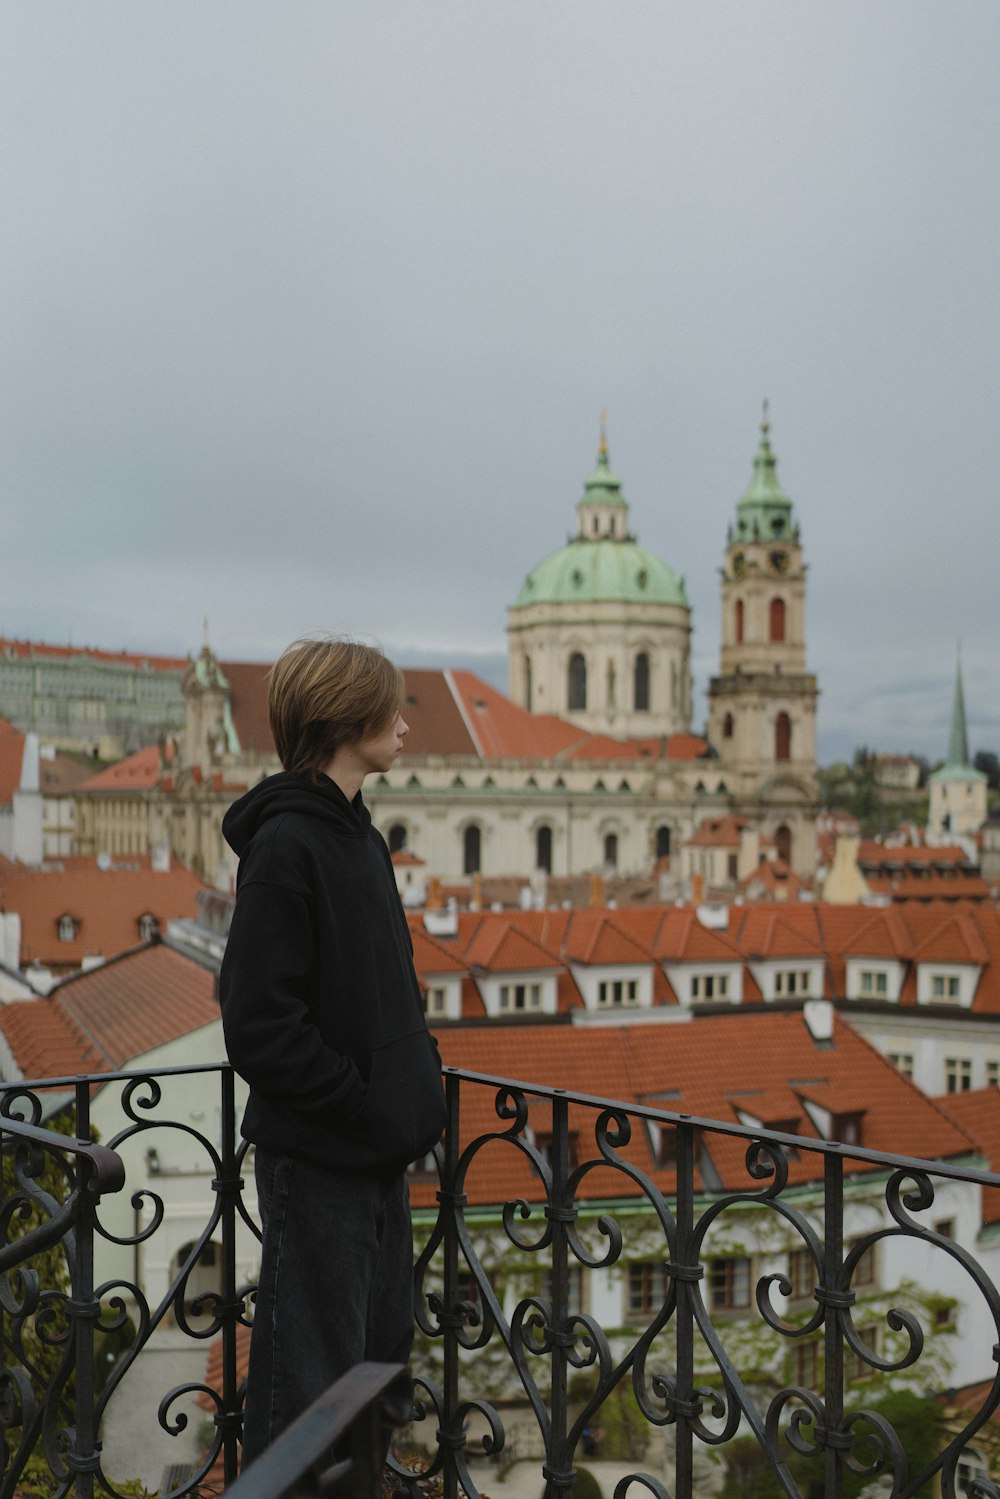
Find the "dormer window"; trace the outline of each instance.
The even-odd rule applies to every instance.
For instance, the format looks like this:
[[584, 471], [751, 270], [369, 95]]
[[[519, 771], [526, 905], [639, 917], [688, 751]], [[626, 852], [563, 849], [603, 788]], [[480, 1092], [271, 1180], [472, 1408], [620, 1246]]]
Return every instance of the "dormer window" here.
[[501, 984], [499, 992], [501, 1013], [516, 1013], [540, 1010], [542, 987], [540, 982], [530, 982], [528, 983], [509, 983]]
[[899, 959], [881, 959], [877, 957], [851, 957], [847, 958], [845, 976], [845, 994], [847, 999], [889, 1003], [898, 1003], [905, 975], [905, 965]]
[[953, 963], [920, 961], [918, 965], [917, 980], [917, 1000], [919, 1004], [927, 1004], [967, 1008], [972, 1006], [982, 969], [980, 965], [973, 963]]
[[138, 922], [138, 927], [140, 940], [145, 943], [151, 942], [159, 935], [160, 927], [158, 917], [148, 912], [140, 916]]
[[615, 979], [613, 980], [601, 980], [598, 985], [598, 1006], [602, 1008], [619, 1007], [624, 1005], [633, 1006], [638, 1003], [638, 981], [634, 979]]
[[73, 942], [76, 938], [79, 924], [75, 917], [65, 913], [58, 919], [58, 939], [62, 942]]
[[807, 997], [811, 994], [812, 986], [811, 982], [812, 976], [809, 970], [789, 969], [791, 970], [778, 970], [775, 975], [775, 995], [780, 998], [789, 997]]
[[706, 974], [693, 974], [691, 980], [691, 1002], [698, 1002], [729, 999], [729, 975], [725, 973], [708, 973]]

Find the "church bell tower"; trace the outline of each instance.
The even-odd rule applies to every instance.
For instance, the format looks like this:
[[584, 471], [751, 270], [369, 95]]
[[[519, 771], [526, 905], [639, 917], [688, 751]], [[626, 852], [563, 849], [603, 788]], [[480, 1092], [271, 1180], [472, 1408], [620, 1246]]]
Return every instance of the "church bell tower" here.
[[815, 863], [816, 757], [816, 678], [806, 670], [805, 621], [806, 566], [791, 501], [779, 486], [765, 405], [752, 481], [737, 506], [736, 521], [730, 526], [721, 578], [722, 616], [720, 671], [709, 686], [709, 738], [725, 764], [726, 785], [742, 813], [752, 818], [776, 844], [780, 855], [799, 873], [812, 875]]

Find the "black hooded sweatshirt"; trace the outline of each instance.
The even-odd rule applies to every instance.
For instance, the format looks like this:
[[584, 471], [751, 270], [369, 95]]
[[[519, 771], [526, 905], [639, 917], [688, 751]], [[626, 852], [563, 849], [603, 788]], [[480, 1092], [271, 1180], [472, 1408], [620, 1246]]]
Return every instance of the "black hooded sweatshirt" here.
[[335, 782], [324, 776], [319, 782], [282, 772], [259, 783], [229, 808], [222, 825], [226, 839], [240, 858], [236, 904], [220, 978], [220, 997], [228, 1057], [251, 1088], [241, 1130], [249, 1141], [338, 1169], [392, 1174], [429, 1151], [442, 1133], [445, 1111], [437, 1046], [428, 1031], [412, 959], [412, 947], [388, 852], [359, 794], [350, 803]]

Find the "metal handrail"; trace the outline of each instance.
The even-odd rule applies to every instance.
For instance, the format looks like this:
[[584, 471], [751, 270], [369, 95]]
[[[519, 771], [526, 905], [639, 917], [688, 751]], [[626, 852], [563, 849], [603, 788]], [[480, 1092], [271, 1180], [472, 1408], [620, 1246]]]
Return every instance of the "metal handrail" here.
[[[363, 1362], [340, 1378], [282, 1433], [226, 1491], [230, 1499], [278, 1499], [294, 1490], [296, 1496], [344, 1495], [356, 1499], [373, 1499], [381, 1493], [385, 1425], [402, 1425], [410, 1414], [410, 1385], [404, 1365]], [[324, 1469], [335, 1446], [347, 1446], [348, 1454]]]

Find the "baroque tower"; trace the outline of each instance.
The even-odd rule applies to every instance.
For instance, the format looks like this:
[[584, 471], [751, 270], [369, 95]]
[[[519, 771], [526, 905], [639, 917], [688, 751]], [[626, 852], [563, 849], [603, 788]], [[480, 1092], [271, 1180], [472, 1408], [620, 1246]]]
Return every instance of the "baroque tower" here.
[[709, 737], [725, 764], [727, 784], [737, 810], [752, 818], [776, 843], [779, 853], [800, 874], [811, 874], [815, 866], [816, 758], [816, 677], [806, 671], [805, 624], [806, 567], [791, 501], [778, 484], [765, 407], [752, 481], [737, 506], [736, 522], [730, 526], [721, 580], [722, 612], [720, 671], [709, 686]]
[[682, 578], [638, 543], [630, 530], [628, 505], [621, 491], [621, 480], [611, 471], [603, 420], [596, 464], [577, 506], [577, 531], [562, 548], [546, 557], [530, 572], [508, 614], [508, 676], [510, 697], [534, 713], [556, 714], [590, 731], [621, 737], [661, 736], [689, 730], [691, 715], [690, 631], [691, 615]]

